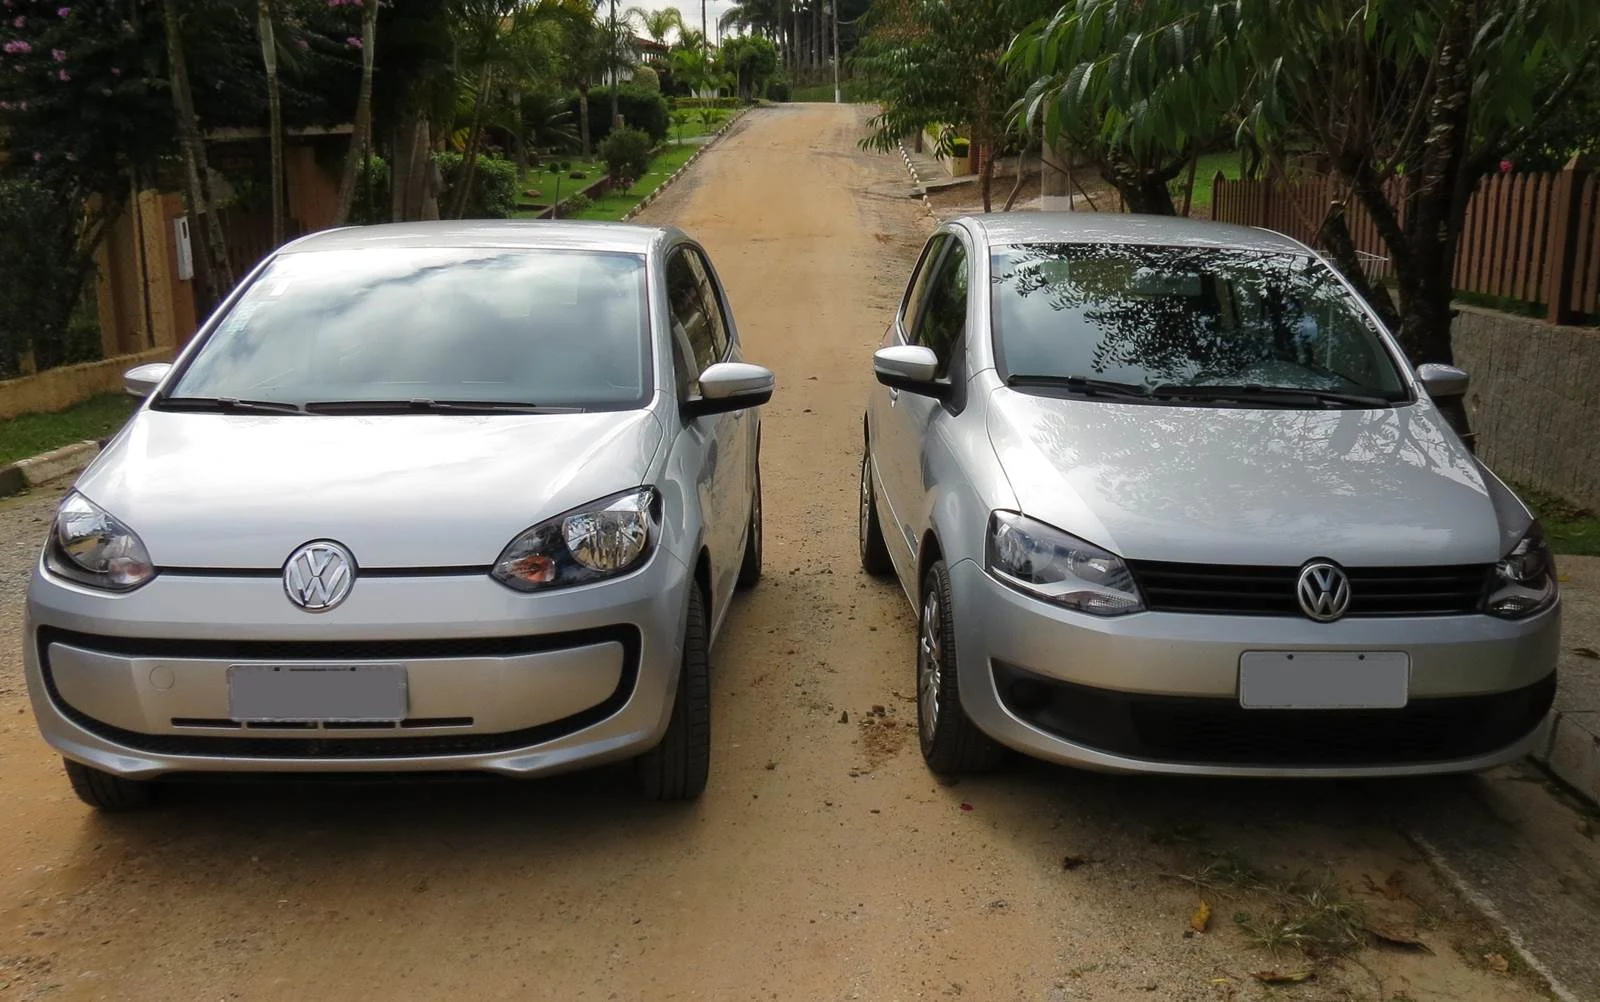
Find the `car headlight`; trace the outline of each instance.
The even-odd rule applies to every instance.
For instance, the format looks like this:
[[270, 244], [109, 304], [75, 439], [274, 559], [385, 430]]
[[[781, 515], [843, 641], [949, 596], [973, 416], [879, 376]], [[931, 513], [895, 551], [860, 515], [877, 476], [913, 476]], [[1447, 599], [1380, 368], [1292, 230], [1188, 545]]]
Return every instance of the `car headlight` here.
[[1523, 537], [1495, 566], [1492, 583], [1483, 610], [1491, 615], [1507, 619], [1522, 619], [1546, 610], [1556, 601], [1558, 590], [1554, 560], [1539, 525], [1536, 521]]
[[143, 585], [155, 576], [155, 570], [146, 546], [135, 533], [120, 521], [80, 494], [72, 492], [59, 505], [46, 554], [46, 564], [53, 573], [77, 583], [113, 591], [129, 591]]
[[1000, 511], [991, 516], [986, 549], [987, 570], [1000, 581], [1043, 600], [1081, 612], [1108, 617], [1143, 611], [1144, 604], [1129, 569], [1119, 557], [1059, 530], [1019, 514]]
[[619, 494], [545, 521], [521, 533], [505, 548], [490, 572], [496, 580], [516, 590], [529, 592], [585, 584], [628, 573], [645, 561], [655, 540], [660, 498], [654, 488], [644, 487]]

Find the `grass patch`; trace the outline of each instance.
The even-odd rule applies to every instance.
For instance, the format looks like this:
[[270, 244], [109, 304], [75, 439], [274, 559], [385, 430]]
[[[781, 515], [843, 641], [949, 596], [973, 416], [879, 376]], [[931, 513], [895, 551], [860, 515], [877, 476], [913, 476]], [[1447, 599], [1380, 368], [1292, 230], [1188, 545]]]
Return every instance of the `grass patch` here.
[[7, 463], [26, 458], [77, 442], [104, 438], [120, 428], [138, 405], [138, 401], [130, 395], [113, 393], [97, 396], [66, 410], [55, 413], [24, 415], [0, 422], [0, 463]]
[[[1238, 180], [1242, 172], [1241, 158], [1237, 150], [1201, 155], [1196, 168], [1195, 183], [1191, 206], [1191, 213], [1209, 209], [1213, 201], [1215, 176], [1220, 172], [1228, 180]], [[1183, 195], [1187, 179], [1186, 171], [1168, 185], [1177, 207], [1181, 211]]]
[[1246, 912], [1236, 913], [1233, 920], [1254, 944], [1275, 954], [1291, 948], [1314, 960], [1349, 955], [1366, 944], [1368, 936], [1364, 917], [1359, 905], [1347, 899], [1331, 877], [1313, 880], [1301, 877], [1285, 885], [1270, 888], [1276, 900], [1270, 911], [1257, 915]]
[[1512, 485], [1513, 489], [1540, 520], [1552, 549], [1558, 554], [1600, 556], [1600, 515], [1573, 503], [1538, 490]]
[[699, 146], [691, 144], [669, 145], [653, 160], [646, 175], [625, 191], [615, 190], [596, 200], [572, 217], [579, 219], [614, 221], [619, 220], [662, 185], [675, 172], [693, 157]]
[[[797, 103], [832, 103], [834, 99], [834, 86], [830, 81], [824, 83], [796, 86], [791, 89], [790, 102]], [[867, 93], [864, 85], [854, 81], [845, 80], [840, 83], [841, 97], [844, 103], [870, 103], [872, 99]]]

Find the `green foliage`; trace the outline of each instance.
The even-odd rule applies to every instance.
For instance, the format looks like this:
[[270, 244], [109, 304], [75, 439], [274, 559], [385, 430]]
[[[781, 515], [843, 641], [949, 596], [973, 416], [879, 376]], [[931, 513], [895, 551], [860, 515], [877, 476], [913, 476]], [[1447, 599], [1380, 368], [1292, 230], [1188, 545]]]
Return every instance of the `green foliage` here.
[[125, 392], [97, 395], [61, 412], [21, 415], [0, 423], [0, 463], [7, 463], [86, 440], [98, 440], [114, 434], [127, 420], [139, 403]]
[[[665, 139], [669, 131], [670, 117], [666, 99], [661, 94], [641, 88], [625, 85], [618, 89], [618, 111], [627, 126], [644, 131], [657, 143]], [[601, 87], [590, 90], [588, 99], [590, 134], [594, 141], [600, 141], [611, 132], [611, 88]], [[579, 99], [575, 95], [569, 99], [569, 109], [575, 121], [581, 113]]]
[[357, 179], [357, 186], [349, 219], [351, 225], [365, 225], [388, 222], [392, 219], [392, 199], [390, 183], [389, 166], [384, 157], [372, 156], [363, 164]]
[[562, 200], [560, 205], [554, 215], [559, 218], [571, 218], [587, 209], [593, 204], [589, 196], [580, 191]]
[[[516, 164], [503, 158], [491, 156], [480, 156], [476, 161], [471, 191], [469, 192], [462, 218], [509, 218], [516, 209], [518, 190], [518, 174]], [[444, 185], [439, 197], [441, 204], [447, 204], [452, 197], [461, 172], [464, 159], [460, 153], [442, 152], [433, 155], [444, 179]]]
[[555, 152], [571, 152], [577, 150], [580, 144], [578, 116], [567, 96], [559, 93], [543, 92], [523, 96], [520, 108], [524, 140], [534, 149]]
[[790, 100], [792, 91], [788, 79], [778, 78], [768, 82], [766, 90], [767, 99], [776, 102], [786, 102]]
[[634, 69], [631, 83], [642, 90], [654, 93], [660, 94], [662, 89], [659, 75], [649, 66], [639, 66]]
[[688, 95], [672, 99], [672, 107], [679, 109], [702, 109], [706, 108], [725, 109], [737, 109], [745, 106], [747, 102], [737, 97], [712, 97], [704, 98]]
[[0, 309], [0, 376], [16, 376], [21, 356], [31, 351], [38, 370], [100, 356], [99, 331], [74, 329], [73, 316], [91, 270], [88, 252], [79, 242], [79, 217], [73, 208], [56, 199], [42, 182], [23, 177], [0, 179]]
[[766, 83], [777, 71], [779, 59], [777, 46], [768, 39], [757, 36], [737, 36], [724, 42], [719, 52], [719, 62], [724, 71], [733, 74], [739, 98], [752, 99], [763, 91]]
[[602, 161], [606, 164], [608, 176], [625, 189], [643, 177], [649, 166], [652, 148], [654, 144], [650, 135], [636, 128], [625, 127], [611, 133], [600, 145], [598, 152]]

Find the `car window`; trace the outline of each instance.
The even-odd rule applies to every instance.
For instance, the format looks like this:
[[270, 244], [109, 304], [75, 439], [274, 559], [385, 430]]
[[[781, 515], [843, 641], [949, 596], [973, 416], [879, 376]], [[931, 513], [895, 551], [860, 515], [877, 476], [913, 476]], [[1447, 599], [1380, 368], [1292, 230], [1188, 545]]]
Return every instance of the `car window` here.
[[1360, 394], [1391, 400], [1409, 399], [1409, 392], [1393, 357], [1359, 305], [1331, 269], [1315, 257], [1299, 253], [1222, 248], [1127, 245], [1028, 244], [997, 248], [992, 256], [992, 321], [997, 364], [1002, 376], [1075, 377], [1128, 383], [1143, 387], [1238, 386]]
[[926, 297], [928, 286], [943, 248], [949, 238], [943, 233], [934, 235], [926, 245], [908, 288], [899, 318], [905, 336], [909, 341], [916, 328], [917, 317]]
[[935, 267], [925, 303], [919, 315], [913, 338], [914, 343], [931, 348], [939, 358], [939, 376], [947, 374], [953, 357], [965, 332], [968, 306], [968, 255], [959, 240], [951, 239], [944, 256]]
[[173, 384], [168, 396], [267, 400], [298, 404], [326, 401], [484, 401], [601, 409], [643, 406], [653, 386], [649, 345], [645, 260], [636, 254], [497, 248], [370, 248], [284, 254], [273, 260], [221, 318]]
[[716, 284], [708, 264], [700, 252], [686, 249], [684, 253], [701, 291], [709, 319], [714, 359], [720, 361], [727, 357], [729, 349], [729, 330]]
[[672, 254], [668, 261], [666, 279], [667, 295], [672, 318], [674, 343], [688, 369], [687, 375], [696, 383], [700, 374], [717, 360], [712, 318], [708, 310], [703, 288], [686, 250], [681, 248]]

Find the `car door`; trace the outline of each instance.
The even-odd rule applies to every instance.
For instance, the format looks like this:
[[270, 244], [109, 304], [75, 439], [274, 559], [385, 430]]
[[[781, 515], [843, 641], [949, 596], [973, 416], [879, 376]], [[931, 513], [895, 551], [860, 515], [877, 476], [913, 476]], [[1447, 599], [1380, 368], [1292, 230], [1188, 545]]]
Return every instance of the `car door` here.
[[890, 416], [885, 428], [893, 440], [893, 461], [887, 473], [886, 490], [894, 499], [894, 517], [899, 521], [901, 576], [914, 593], [916, 560], [922, 530], [930, 521], [933, 485], [928, 462], [929, 447], [939, 423], [959, 408], [964, 384], [964, 354], [968, 307], [970, 255], [959, 236], [951, 233], [933, 261], [926, 286], [909, 331], [908, 343], [930, 347], [939, 359], [938, 379], [951, 381], [955, 395], [944, 402], [929, 396], [903, 391], [891, 399]]
[[[749, 410], [694, 418], [685, 427], [700, 458], [696, 488], [704, 523], [704, 540], [711, 556], [713, 624], [720, 622], [730, 600], [741, 557], [751, 495], [749, 468], [751, 463], [749, 439], [754, 418]], [[666, 264], [666, 288], [672, 323], [674, 364], [680, 402], [699, 397], [699, 375], [716, 362], [729, 360], [734, 351], [724, 300], [700, 249], [686, 244], [673, 249]]]
[[[869, 401], [868, 432], [873, 481], [877, 488], [881, 525], [891, 558], [897, 567], [905, 566], [911, 555], [912, 544], [907, 537], [907, 521], [900, 516], [909, 500], [901, 497], [897, 485], [906, 478], [898, 469], [915, 458], [907, 459], [906, 453], [917, 448], [902, 418], [909, 394], [876, 383]], [[950, 236], [940, 231], [928, 241], [913, 272], [900, 308], [879, 347], [910, 343], [920, 310], [926, 298], [929, 285]]]

